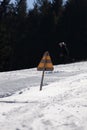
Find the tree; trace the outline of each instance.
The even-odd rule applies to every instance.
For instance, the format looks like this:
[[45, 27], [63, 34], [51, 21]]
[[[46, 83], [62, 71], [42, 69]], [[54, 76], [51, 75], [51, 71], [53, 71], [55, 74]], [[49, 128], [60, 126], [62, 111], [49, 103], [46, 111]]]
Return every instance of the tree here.
[[63, 2], [63, 0], [52, 0], [52, 7], [57, 17], [60, 13], [62, 8]]
[[66, 3], [65, 8], [61, 22], [61, 27], [60, 31], [62, 36], [62, 40], [66, 42], [66, 44], [67, 42], [71, 53], [71, 57], [79, 60], [81, 59], [85, 59], [87, 56], [87, 1], [85, 0], [68, 0]]
[[20, 18], [21, 17], [25, 17], [26, 15], [27, 8], [26, 1], [27, 0], [16, 0], [17, 4], [16, 7], [17, 5], [17, 12]]
[[8, 12], [8, 7], [10, 0], [2, 0], [4, 1], [0, 1], [0, 19], [5, 16]]

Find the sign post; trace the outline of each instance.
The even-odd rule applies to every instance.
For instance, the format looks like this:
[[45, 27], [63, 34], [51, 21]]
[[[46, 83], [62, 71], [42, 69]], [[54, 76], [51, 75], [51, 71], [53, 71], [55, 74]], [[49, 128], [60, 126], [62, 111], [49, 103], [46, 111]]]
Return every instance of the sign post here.
[[42, 77], [40, 87], [40, 92], [42, 90], [43, 82], [45, 69], [44, 68], [42, 75]]
[[40, 87], [40, 92], [42, 89], [44, 76], [44, 72], [47, 71], [53, 71], [54, 68], [52, 63], [51, 58], [48, 51], [46, 51], [43, 56], [40, 63], [39, 64], [37, 68], [37, 70], [42, 71], [44, 71], [42, 73], [42, 77]]

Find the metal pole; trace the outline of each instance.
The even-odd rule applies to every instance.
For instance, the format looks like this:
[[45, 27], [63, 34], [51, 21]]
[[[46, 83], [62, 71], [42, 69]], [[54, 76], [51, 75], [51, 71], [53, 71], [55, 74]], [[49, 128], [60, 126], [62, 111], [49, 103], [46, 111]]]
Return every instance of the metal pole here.
[[42, 75], [42, 77], [40, 87], [40, 92], [42, 90], [43, 82], [45, 69], [44, 68]]
[[40, 92], [42, 90], [43, 82], [45, 69], [46, 63], [46, 61], [47, 63], [46, 58], [48, 54], [48, 52], [46, 52], [45, 55], [44, 66], [42, 76], [40, 87]]
[[45, 69], [46, 63], [46, 56], [45, 59], [44, 66], [43, 70], [41, 82], [40, 87], [40, 92], [42, 90], [43, 82]]

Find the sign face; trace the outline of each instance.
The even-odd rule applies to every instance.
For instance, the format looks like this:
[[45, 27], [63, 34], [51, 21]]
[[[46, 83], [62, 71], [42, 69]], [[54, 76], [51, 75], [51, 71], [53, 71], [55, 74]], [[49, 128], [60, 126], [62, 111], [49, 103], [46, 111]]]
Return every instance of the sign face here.
[[39, 64], [37, 68], [37, 70], [41, 71], [45, 70], [43, 71], [52, 71], [54, 68], [52, 63], [51, 58], [48, 51], [46, 52], [45, 52], [42, 58], [40, 63]]

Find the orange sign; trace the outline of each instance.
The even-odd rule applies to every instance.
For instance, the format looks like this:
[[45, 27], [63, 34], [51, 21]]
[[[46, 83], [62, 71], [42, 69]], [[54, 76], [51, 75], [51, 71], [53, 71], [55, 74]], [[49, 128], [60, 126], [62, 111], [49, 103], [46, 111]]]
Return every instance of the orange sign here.
[[52, 63], [51, 58], [48, 51], [46, 52], [45, 52], [37, 68], [37, 70], [41, 71], [45, 70], [46, 71], [52, 71], [54, 68]]

